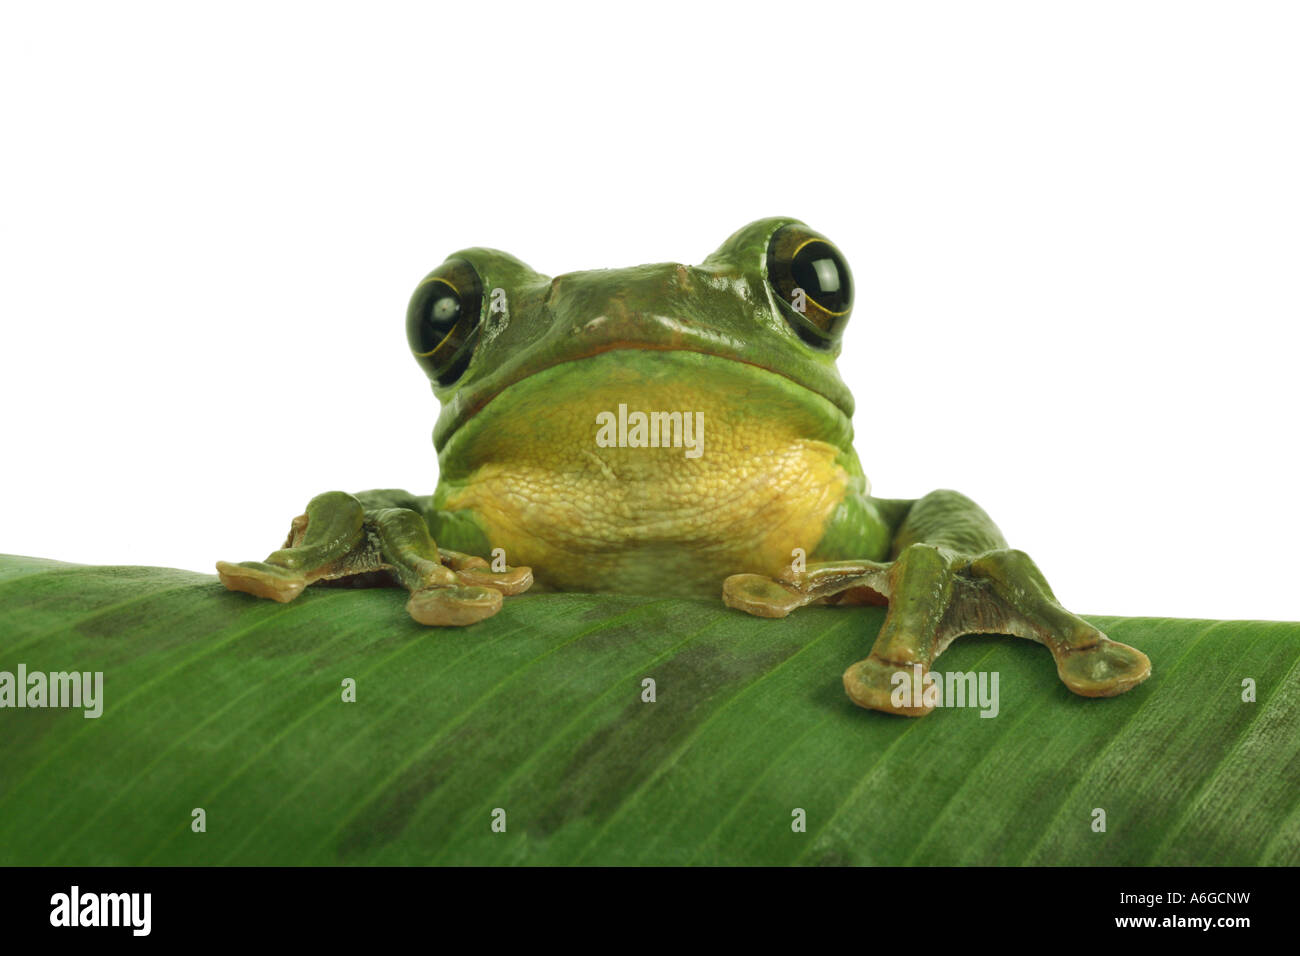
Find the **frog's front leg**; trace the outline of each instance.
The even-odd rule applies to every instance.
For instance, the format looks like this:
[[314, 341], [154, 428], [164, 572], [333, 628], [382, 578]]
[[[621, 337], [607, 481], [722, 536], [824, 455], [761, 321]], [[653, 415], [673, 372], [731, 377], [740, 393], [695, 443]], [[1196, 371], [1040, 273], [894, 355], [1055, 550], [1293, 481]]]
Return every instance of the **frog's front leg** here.
[[427, 625], [467, 625], [497, 613], [504, 597], [525, 591], [532, 583], [531, 569], [523, 566], [494, 572], [483, 558], [436, 547], [422, 510], [428, 503], [400, 491], [373, 491], [355, 495], [332, 491], [313, 498], [304, 513], [293, 520], [285, 545], [261, 562], [216, 563], [221, 580], [227, 588], [282, 602], [291, 601], [313, 582], [346, 579], [358, 584], [401, 584], [411, 593], [406, 608], [414, 620]]
[[844, 603], [888, 601], [889, 611], [870, 655], [846, 669], [843, 682], [850, 698], [861, 707], [922, 717], [931, 707], [898, 707], [891, 698], [900, 672], [911, 682], [916, 664], [925, 672], [956, 637], [974, 633], [1001, 633], [1034, 640], [1046, 646], [1054, 656], [1060, 678], [1072, 692], [1089, 697], [1111, 697], [1129, 690], [1150, 676], [1150, 661], [1141, 651], [1110, 639], [1099, 630], [1059, 605], [1042, 573], [1025, 553], [1008, 548], [999, 530], [977, 505], [956, 492], [939, 491], [899, 508], [890, 562], [852, 561], [815, 563], [802, 572], [786, 571], [778, 580], [750, 574], [732, 576], [723, 584], [726, 604], [759, 616], [780, 617], [801, 606], [818, 601]]

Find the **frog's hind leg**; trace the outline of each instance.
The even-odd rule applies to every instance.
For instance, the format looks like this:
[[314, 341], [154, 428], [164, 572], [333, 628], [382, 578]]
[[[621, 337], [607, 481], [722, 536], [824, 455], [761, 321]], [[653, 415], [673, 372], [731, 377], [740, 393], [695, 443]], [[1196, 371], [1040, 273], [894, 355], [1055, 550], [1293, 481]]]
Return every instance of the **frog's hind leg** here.
[[1052, 652], [1060, 678], [1072, 692], [1089, 697], [1112, 697], [1133, 688], [1150, 676], [1150, 661], [1141, 651], [1111, 640], [1097, 628], [1060, 606], [1040, 570], [1025, 553], [1007, 548], [999, 530], [972, 501], [954, 492], [940, 490], [911, 504], [896, 527], [892, 562], [836, 562], [811, 565], [803, 572], [786, 571], [777, 580], [750, 574], [732, 576], [723, 584], [726, 604], [760, 616], [781, 617], [808, 603], [888, 602], [889, 612], [869, 656], [847, 668], [842, 678], [849, 697], [862, 707], [921, 717], [931, 709], [913, 683], [912, 693], [895, 693], [906, 683], [922, 680], [942, 651], [962, 634], [1003, 633], [1039, 642]]
[[401, 584], [411, 593], [406, 608], [414, 620], [427, 625], [466, 625], [490, 616], [501, 608], [503, 595], [517, 594], [529, 588], [532, 578], [529, 568], [511, 568], [494, 573], [484, 559], [436, 547], [418, 501], [404, 492], [380, 491], [354, 495], [332, 491], [312, 499], [304, 513], [293, 520], [285, 545], [261, 562], [218, 562], [217, 569], [225, 587], [281, 602], [293, 601], [311, 583], [333, 581], [356, 586]]

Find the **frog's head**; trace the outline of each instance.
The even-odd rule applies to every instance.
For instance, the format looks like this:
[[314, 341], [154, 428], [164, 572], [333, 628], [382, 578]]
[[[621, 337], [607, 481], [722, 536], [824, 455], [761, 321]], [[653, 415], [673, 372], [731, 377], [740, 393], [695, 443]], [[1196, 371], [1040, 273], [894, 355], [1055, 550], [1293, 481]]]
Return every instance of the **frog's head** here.
[[613, 377], [626, 384], [675, 375], [708, 375], [715, 381], [686, 383], [744, 390], [734, 401], [754, 401], [757, 410], [768, 384], [788, 405], [797, 394], [841, 421], [844, 432], [854, 403], [834, 364], [852, 305], [853, 284], [847, 263], [832, 243], [797, 220], [772, 217], [744, 226], [697, 266], [670, 263], [564, 274], [551, 279], [504, 252], [476, 247], [455, 253], [421, 282], [410, 301], [407, 323], [408, 341], [443, 407], [433, 435], [439, 451], [471, 420], [498, 408], [519, 415], [513, 395], [534, 410], [565, 397], [537, 385], [549, 370], [579, 362], [563, 378], [569, 391], [600, 386]]

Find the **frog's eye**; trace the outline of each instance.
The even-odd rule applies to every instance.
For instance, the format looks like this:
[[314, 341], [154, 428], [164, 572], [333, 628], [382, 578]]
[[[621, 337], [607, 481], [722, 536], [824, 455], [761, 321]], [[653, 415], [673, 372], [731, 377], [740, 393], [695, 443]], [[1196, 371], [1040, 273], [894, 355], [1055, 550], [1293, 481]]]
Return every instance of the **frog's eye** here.
[[829, 349], [838, 343], [852, 309], [853, 285], [851, 273], [844, 258], [830, 241], [800, 224], [790, 224], [776, 231], [769, 242], [766, 263], [768, 280], [781, 304], [784, 317], [802, 339], [815, 347]]
[[482, 296], [482, 286], [476, 271], [466, 260], [454, 258], [446, 261], [422, 280], [412, 296], [407, 313], [407, 333], [409, 345], [417, 360], [435, 384], [445, 386], [453, 384], [463, 373], [473, 352], [480, 328]]

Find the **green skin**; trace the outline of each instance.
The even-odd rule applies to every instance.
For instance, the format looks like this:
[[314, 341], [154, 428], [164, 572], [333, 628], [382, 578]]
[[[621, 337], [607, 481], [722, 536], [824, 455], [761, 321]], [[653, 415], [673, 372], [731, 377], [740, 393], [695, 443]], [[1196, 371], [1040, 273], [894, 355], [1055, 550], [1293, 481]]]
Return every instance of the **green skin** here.
[[[1063, 608], [1028, 555], [1008, 548], [999, 529], [977, 505], [954, 491], [937, 491], [917, 500], [873, 499], [852, 444], [853, 399], [837, 372], [838, 341], [809, 345], [769, 274], [768, 245], [780, 227], [805, 228], [794, 219], [765, 219], [740, 229], [698, 267], [673, 263], [568, 274], [550, 279], [499, 250], [468, 249], [450, 258], [471, 263], [483, 287], [478, 333], [468, 365], [453, 383], [433, 386], [442, 407], [433, 435], [440, 462], [440, 484], [431, 499], [393, 490], [319, 495], [293, 523], [287, 542], [263, 562], [217, 563], [226, 587], [285, 602], [316, 581], [404, 585], [410, 593], [406, 608], [417, 621], [436, 626], [467, 625], [497, 612], [504, 596], [539, 587], [692, 596], [721, 593], [727, 605], [760, 617], [781, 617], [807, 604], [888, 603], [886, 620], [869, 655], [844, 671], [844, 689], [859, 706], [916, 717], [930, 712], [918, 685], [900, 704], [896, 674], [922, 675], [955, 637], [972, 633], [999, 633], [1036, 640], [1053, 653], [1060, 678], [1074, 693], [1094, 697], [1116, 696], [1149, 677], [1150, 660]], [[612, 394], [636, 408], [638, 396], [650, 395], [668, 410], [706, 407], [708, 434], [725, 436], [692, 462], [677, 448], [597, 448], [592, 409], [612, 407]], [[501, 555], [528, 557], [530, 567], [504, 565]], [[788, 471], [761, 471], [779, 459]]]

